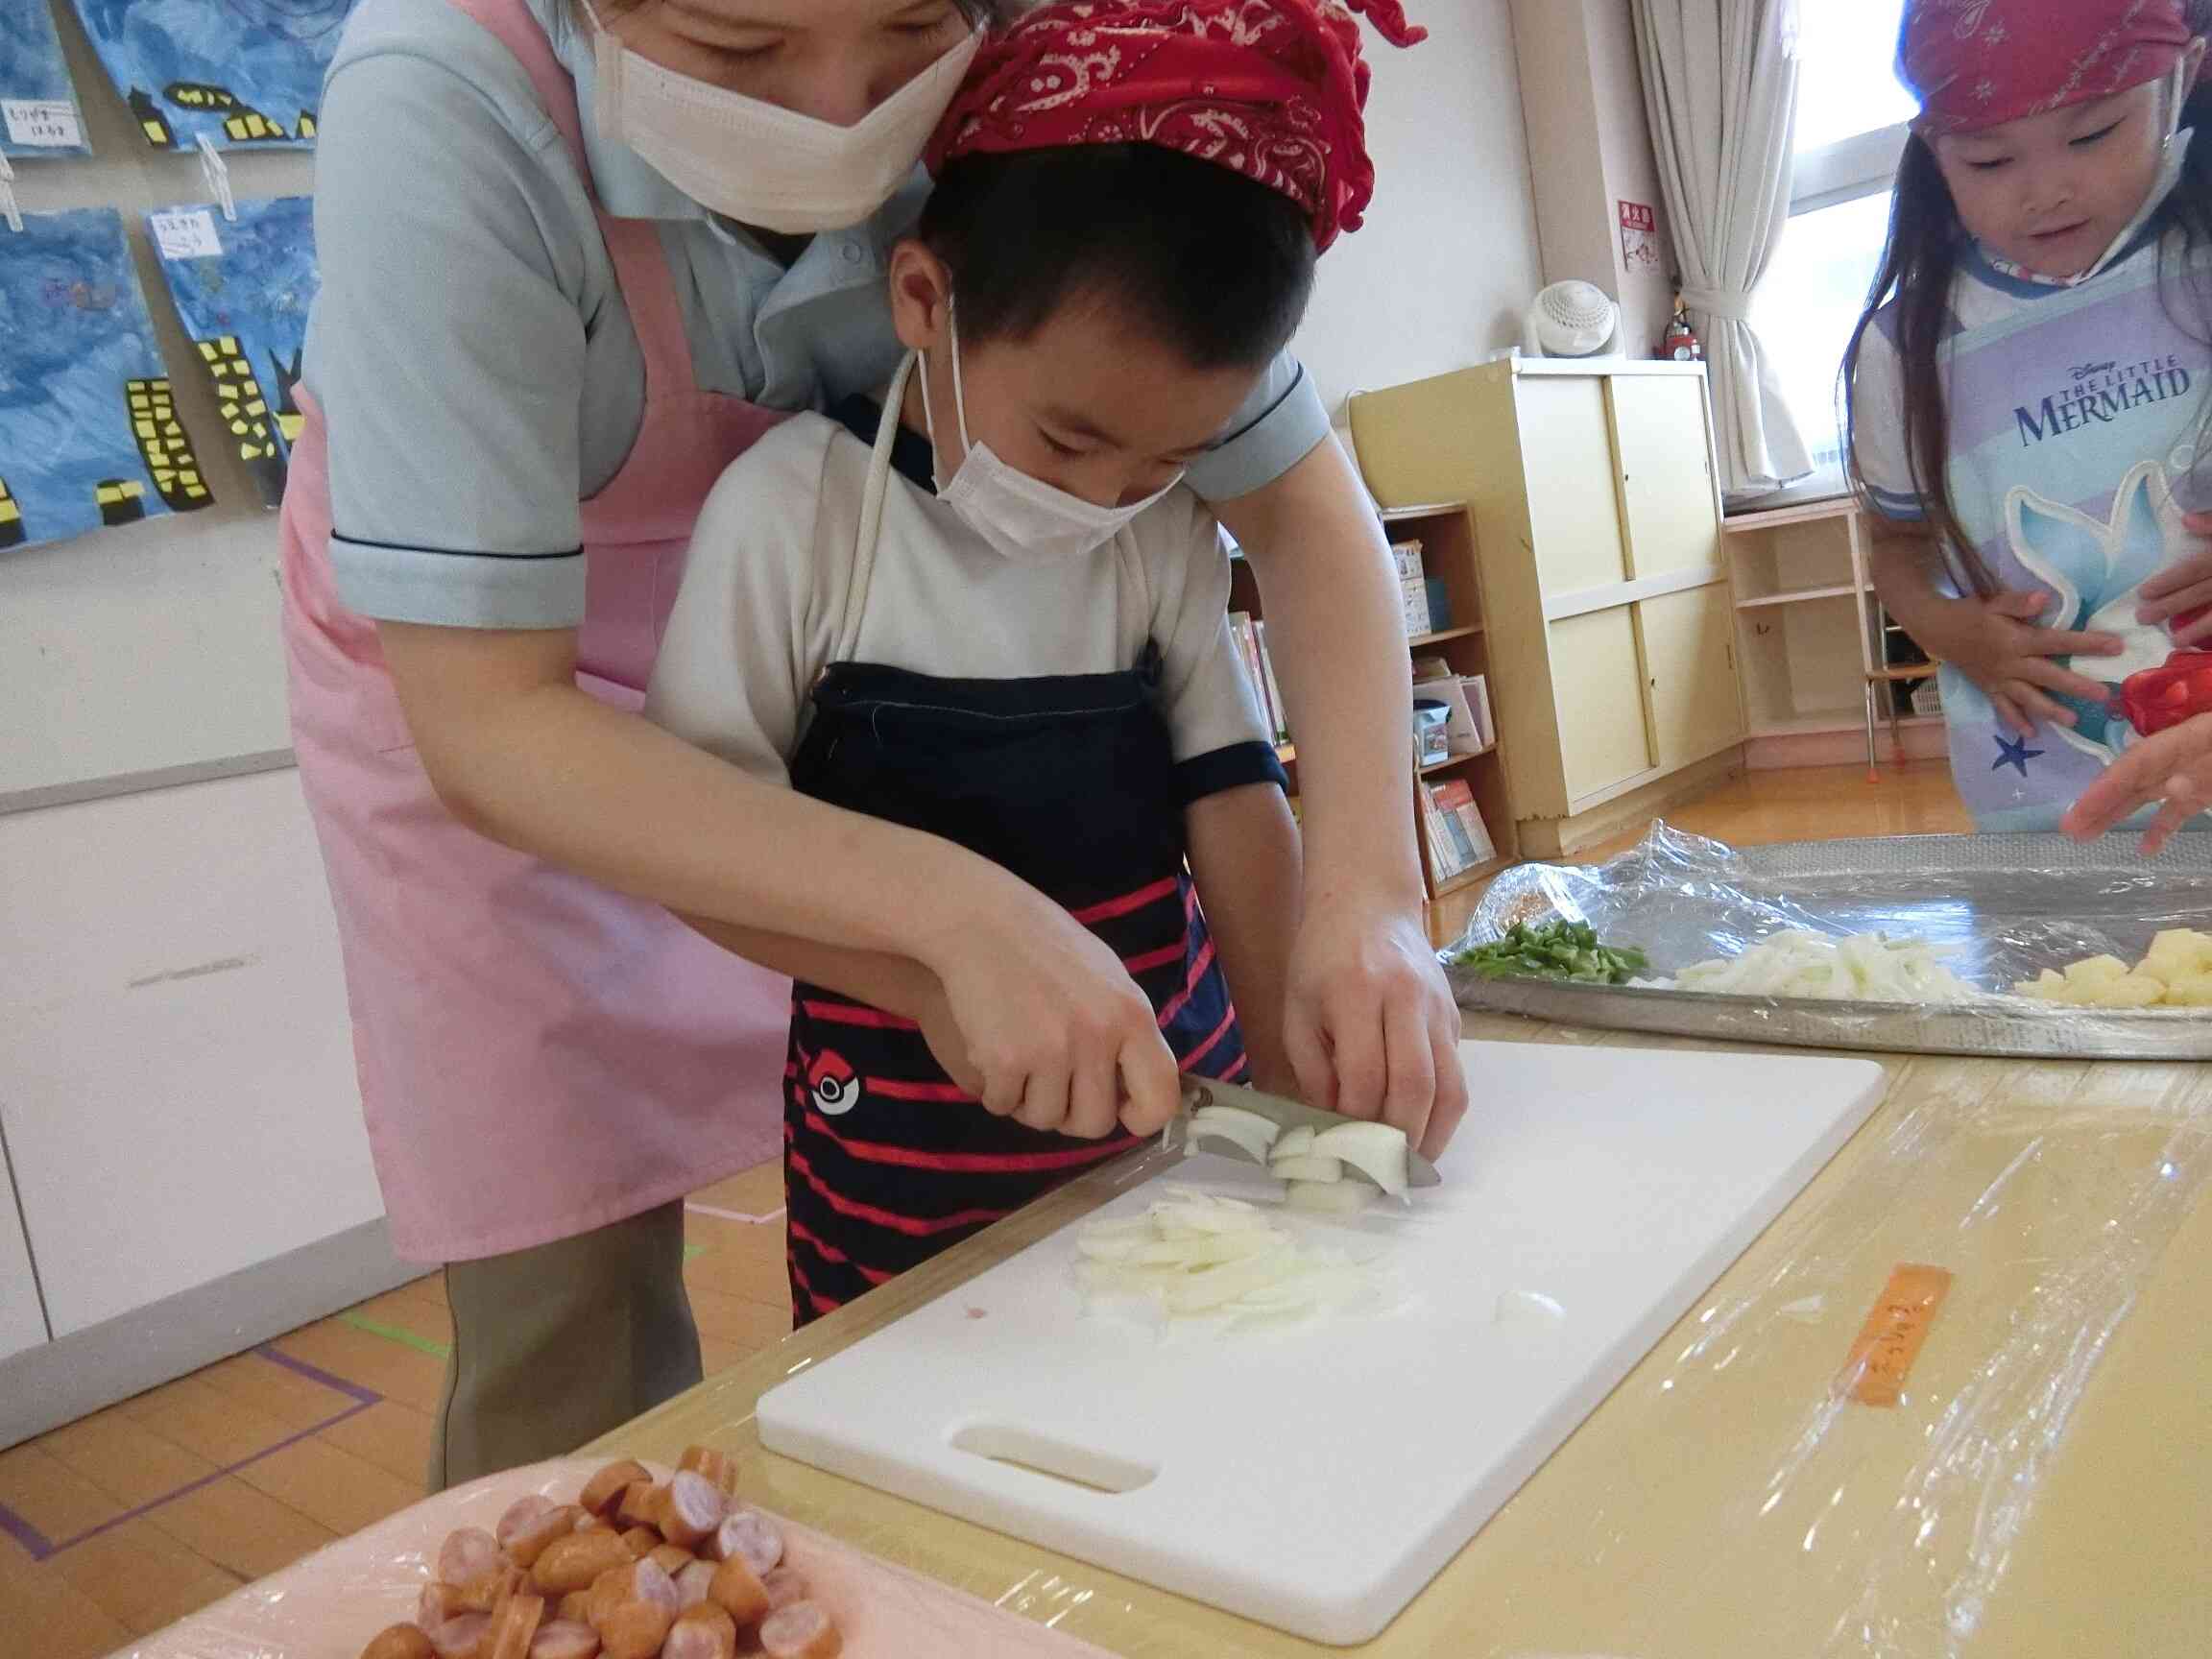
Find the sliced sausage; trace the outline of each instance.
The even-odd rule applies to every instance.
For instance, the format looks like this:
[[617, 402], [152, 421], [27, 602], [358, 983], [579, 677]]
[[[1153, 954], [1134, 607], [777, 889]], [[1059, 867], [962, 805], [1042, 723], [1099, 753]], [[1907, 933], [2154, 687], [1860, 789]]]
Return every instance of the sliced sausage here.
[[696, 1445], [686, 1450], [679, 1463], [679, 1471], [692, 1471], [701, 1474], [719, 1488], [727, 1498], [734, 1495], [736, 1488], [736, 1465], [728, 1454], [719, 1450]]
[[462, 1604], [462, 1595], [458, 1586], [434, 1581], [424, 1587], [420, 1596], [416, 1623], [427, 1633], [447, 1620], [467, 1610]]
[[618, 1535], [632, 1558], [642, 1558], [648, 1555], [662, 1543], [660, 1533], [652, 1527], [640, 1526], [632, 1527]]
[[502, 1548], [513, 1564], [528, 1570], [544, 1549], [557, 1539], [574, 1533], [578, 1521], [589, 1519], [579, 1506], [551, 1505], [519, 1517], [520, 1503], [502, 1519], [496, 1535]]
[[660, 1530], [665, 1489], [658, 1486], [648, 1479], [631, 1483], [619, 1500], [613, 1518], [625, 1528], [649, 1527]]
[[661, 1545], [650, 1551], [645, 1559], [660, 1567], [672, 1577], [681, 1573], [685, 1567], [694, 1563], [696, 1558], [690, 1551], [671, 1543]]
[[439, 1554], [436, 1575], [441, 1582], [456, 1586], [467, 1586], [507, 1565], [496, 1537], [483, 1528], [469, 1527], [456, 1530], [446, 1539]]
[[620, 1502], [626, 1491], [634, 1484], [641, 1481], [650, 1482], [650, 1473], [643, 1465], [632, 1460], [624, 1460], [603, 1467], [586, 1483], [579, 1497], [580, 1504], [594, 1515], [608, 1515]]
[[553, 1623], [590, 1623], [588, 1610], [589, 1603], [590, 1591], [573, 1592], [562, 1597], [556, 1608], [556, 1617]]
[[510, 1595], [493, 1613], [490, 1659], [528, 1659], [536, 1634], [543, 1619], [546, 1604], [541, 1597], [517, 1591]]
[[551, 1499], [532, 1493], [518, 1499], [504, 1512], [494, 1530], [495, 1538], [503, 1550], [508, 1548], [513, 1534], [562, 1507]]
[[543, 1623], [533, 1638], [528, 1659], [596, 1659], [601, 1646], [597, 1632], [589, 1624], [565, 1619]]
[[802, 1599], [769, 1615], [761, 1623], [759, 1634], [760, 1644], [770, 1659], [836, 1659], [842, 1651], [841, 1638], [825, 1610], [816, 1602]]
[[709, 1585], [709, 1600], [724, 1609], [738, 1625], [750, 1625], [759, 1621], [770, 1609], [769, 1598], [758, 1577], [741, 1557], [734, 1556], [719, 1565]]
[[717, 1570], [716, 1564], [709, 1561], [695, 1560], [676, 1574], [675, 1578], [681, 1609], [685, 1610], [709, 1600], [710, 1584]]
[[503, 1565], [480, 1577], [461, 1586], [458, 1600], [461, 1610], [469, 1612], [493, 1613], [526, 1581], [526, 1575], [518, 1568]]
[[557, 1597], [587, 1589], [609, 1569], [629, 1564], [634, 1558], [618, 1534], [604, 1532], [578, 1533], [552, 1542], [539, 1557], [530, 1575], [539, 1594]]
[[740, 1510], [725, 1518], [703, 1552], [717, 1560], [743, 1559], [757, 1577], [763, 1576], [782, 1562], [783, 1542], [780, 1528], [767, 1518], [753, 1510]]
[[709, 1602], [691, 1608], [678, 1618], [663, 1645], [662, 1659], [735, 1659], [737, 1636], [735, 1623], [724, 1610]]
[[656, 1603], [664, 1607], [672, 1616], [681, 1610], [681, 1600], [674, 1579], [659, 1562], [650, 1557], [633, 1564], [629, 1599]]
[[721, 1488], [701, 1472], [680, 1471], [659, 1497], [659, 1527], [669, 1543], [691, 1551], [716, 1532], [726, 1516], [729, 1502]]
[[372, 1639], [362, 1652], [361, 1659], [434, 1659], [435, 1651], [428, 1636], [419, 1624], [394, 1624]]
[[448, 1620], [427, 1634], [436, 1659], [488, 1659], [492, 1620], [488, 1614], [467, 1613]]
[[675, 1621], [671, 1609], [655, 1601], [632, 1601], [614, 1609], [601, 1622], [599, 1632], [604, 1659], [652, 1659], [659, 1653]]
[[772, 1609], [779, 1609], [807, 1598], [804, 1579], [795, 1569], [785, 1566], [776, 1568], [762, 1575], [761, 1580]]

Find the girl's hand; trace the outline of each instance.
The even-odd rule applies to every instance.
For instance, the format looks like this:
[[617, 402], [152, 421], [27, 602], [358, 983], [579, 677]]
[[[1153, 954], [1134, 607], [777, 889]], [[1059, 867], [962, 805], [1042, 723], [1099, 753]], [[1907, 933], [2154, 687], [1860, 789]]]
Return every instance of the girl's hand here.
[[958, 935], [922, 957], [942, 987], [942, 998], [920, 1020], [926, 1039], [953, 1080], [995, 1114], [1035, 1129], [1100, 1140], [1120, 1123], [1139, 1136], [1156, 1133], [1180, 1109], [1179, 1071], [1148, 999], [1109, 947], [1050, 902], [1025, 889], [1009, 902], [1000, 889], [970, 911]]
[[2187, 820], [2212, 806], [2212, 715], [2206, 713], [2131, 745], [2082, 794], [2061, 821], [2062, 831], [2078, 840], [2088, 841], [2103, 835], [2146, 805], [2162, 804], [2139, 845], [2145, 857], [2157, 854]]
[[1467, 1086], [1458, 1057], [1461, 1017], [1418, 917], [1348, 898], [1308, 903], [1293, 950], [1284, 1043], [1309, 1103], [1354, 1118], [1383, 1120], [1403, 1130], [1421, 1154], [1432, 1159], [1442, 1152], [1468, 1108]]
[[1945, 601], [1913, 629], [1919, 643], [1939, 661], [1959, 668], [1989, 697], [2000, 722], [2024, 737], [2032, 736], [2038, 722], [2074, 727], [2079, 716], [2055, 700], [2054, 692], [2093, 704], [2104, 702], [2110, 694], [2104, 684], [2061, 667], [2050, 659], [2058, 656], [2112, 656], [2124, 651], [2124, 641], [2110, 634], [2056, 630], [2036, 625], [2035, 619], [2052, 601], [2045, 591], [2005, 590], [1990, 597]]
[[[2159, 570], [2142, 585], [2136, 615], [2139, 623], [2156, 624], [2192, 612], [2200, 611], [2207, 613], [2172, 631], [2176, 646], [2197, 646], [2212, 639], [2212, 547]], [[2191, 534], [2202, 540], [2212, 540], [2212, 513], [2188, 515], [2183, 521]]]

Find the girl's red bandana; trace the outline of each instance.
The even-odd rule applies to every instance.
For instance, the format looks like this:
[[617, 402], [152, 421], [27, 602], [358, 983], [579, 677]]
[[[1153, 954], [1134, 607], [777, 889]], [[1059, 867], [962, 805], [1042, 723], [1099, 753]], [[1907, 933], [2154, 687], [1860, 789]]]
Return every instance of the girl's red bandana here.
[[[1325, 250], [1340, 231], [1357, 229], [1373, 194], [1374, 169], [1365, 148], [1363, 110], [1371, 78], [1353, 12], [1336, 0], [1059, 0], [1030, 12], [984, 45], [925, 156], [933, 174], [960, 156], [1091, 144], [1148, 143], [1228, 167], [1295, 200], [1308, 211], [1316, 246]], [[1427, 34], [1407, 24], [1398, 0], [1351, 0], [1395, 46], [1411, 46]]]
[[2104, 98], [2173, 73], [2194, 36], [2212, 24], [2212, 0], [1908, 0], [1900, 44], [1898, 74], [1921, 100], [1918, 131], [1931, 135], [1976, 131]]

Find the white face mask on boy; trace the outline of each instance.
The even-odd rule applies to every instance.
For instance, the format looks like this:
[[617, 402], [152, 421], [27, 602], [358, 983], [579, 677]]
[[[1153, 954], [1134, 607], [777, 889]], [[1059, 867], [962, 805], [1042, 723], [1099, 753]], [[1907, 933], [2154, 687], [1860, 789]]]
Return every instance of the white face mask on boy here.
[[[948, 301], [951, 370], [963, 460], [948, 482], [940, 459], [934, 466], [939, 497], [999, 554], [1010, 559], [1069, 559], [1092, 553], [1178, 486], [1181, 473], [1153, 494], [1124, 506], [1102, 506], [1064, 491], [1013, 467], [970, 436], [966, 415], [955, 306]], [[921, 378], [925, 417], [933, 447], [941, 458], [929, 398], [929, 378], [926, 352]]]
[[595, 117], [600, 132], [630, 147], [688, 198], [741, 224], [780, 233], [801, 234], [857, 226], [877, 211], [908, 178], [980, 45], [980, 34], [971, 34], [854, 126], [839, 126], [674, 72], [633, 51], [595, 19]]

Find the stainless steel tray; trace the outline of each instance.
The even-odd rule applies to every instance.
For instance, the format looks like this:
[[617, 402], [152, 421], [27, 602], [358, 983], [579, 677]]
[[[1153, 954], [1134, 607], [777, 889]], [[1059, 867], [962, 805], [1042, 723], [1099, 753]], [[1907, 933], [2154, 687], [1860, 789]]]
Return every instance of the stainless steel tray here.
[[[1460, 944], [1494, 936], [1514, 920], [1589, 920], [1610, 943], [1640, 945], [1651, 954], [1653, 976], [1669, 975], [1694, 961], [1732, 953], [1779, 927], [1921, 935], [1948, 948], [1955, 973], [1992, 993], [2083, 956], [2109, 952], [2135, 961], [2160, 928], [2189, 926], [2212, 932], [2212, 835], [2182, 836], [2158, 860], [2142, 861], [2126, 835], [2088, 847], [2048, 834], [1870, 838], [1734, 850], [1659, 826], [1641, 847], [1599, 867], [1522, 865], [1498, 878]], [[1597, 1027], [1788, 1046], [1968, 1055], [2167, 1060], [2212, 1060], [2212, 1009], [2106, 1011], [2053, 1007], [2015, 998], [1955, 1005], [1836, 1002], [1482, 978], [1447, 965], [1461, 1005]]]

